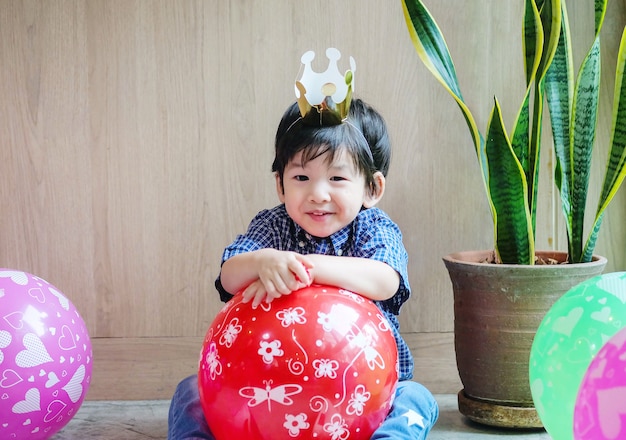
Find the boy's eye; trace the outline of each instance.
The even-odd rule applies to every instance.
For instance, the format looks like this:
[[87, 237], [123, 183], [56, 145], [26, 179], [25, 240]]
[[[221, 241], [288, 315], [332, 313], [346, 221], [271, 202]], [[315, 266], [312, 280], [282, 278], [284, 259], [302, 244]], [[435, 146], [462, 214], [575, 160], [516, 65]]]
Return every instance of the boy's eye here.
[[294, 176], [295, 180], [300, 181], [306, 181], [308, 180], [308, 176], [302, 175], [298, 175]]
[[347, 179], [341, 176], [333, 176], [332, 178], [331, 176], [331, 181], [343, 181]]

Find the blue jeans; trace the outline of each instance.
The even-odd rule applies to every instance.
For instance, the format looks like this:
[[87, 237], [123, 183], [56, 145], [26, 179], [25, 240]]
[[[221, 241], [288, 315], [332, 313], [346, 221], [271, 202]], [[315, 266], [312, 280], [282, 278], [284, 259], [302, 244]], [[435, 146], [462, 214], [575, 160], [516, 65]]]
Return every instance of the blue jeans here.
[[[380, 427], [373, 434], [370, 440], [399, 439], [413, 439], [418, 440], [425, 439], [428, 433], [437, 420], [439, 413], [438, 405], [431, 393], [421, 384], [411, 381], [400, 381], [397, 386], [395, 398], [390, 413]], [[199, 397], [197, 376], [193, 375], [183, 380], [178, 385], [172, 399], [168, 419], [168, 440], [214, 439], [205, 420]]]

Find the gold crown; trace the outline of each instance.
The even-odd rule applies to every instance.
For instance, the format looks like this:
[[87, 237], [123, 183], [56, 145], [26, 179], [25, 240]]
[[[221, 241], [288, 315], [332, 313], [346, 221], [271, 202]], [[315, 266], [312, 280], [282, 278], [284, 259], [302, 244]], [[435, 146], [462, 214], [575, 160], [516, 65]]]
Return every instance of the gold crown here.
[[319, 73], [313, 70], [311, 64], [315, 56], [315, 51], [308, 51], [302, 55], [301, 61], [304, 66], [300, 79], [295, 81], [295, 90], [300, 113], [304, 122], [314, 125], [322, 126], [337, 125], [346, 119], [348, 115], [352, 96], [356, 66], [354, 59], [350, 56], [350, 68], [343, 76], [338, 69], [338, 61], [341, 57], [340, 51], [334, 48], [327, 48], [326, 55], [329, 60], [329, 66], [325, 72]]

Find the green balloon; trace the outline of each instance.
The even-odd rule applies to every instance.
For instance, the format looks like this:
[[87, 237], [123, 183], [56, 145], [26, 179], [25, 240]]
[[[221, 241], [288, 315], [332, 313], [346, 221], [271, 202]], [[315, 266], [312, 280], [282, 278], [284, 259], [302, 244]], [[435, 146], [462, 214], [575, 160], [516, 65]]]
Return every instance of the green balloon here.
[[562, 440], [573, 439], [574, 408], [578, 391], [585, 374], [595, 355], [612, 336], [626, 326], [626, 272], [615, 272], [594, 277], [575, 286], [562, 296], [549, 310], [539, 326], [531, 348], [529, 364], [529, 377], [532, 397], [538, 414], [546, 430], [552, 438]]

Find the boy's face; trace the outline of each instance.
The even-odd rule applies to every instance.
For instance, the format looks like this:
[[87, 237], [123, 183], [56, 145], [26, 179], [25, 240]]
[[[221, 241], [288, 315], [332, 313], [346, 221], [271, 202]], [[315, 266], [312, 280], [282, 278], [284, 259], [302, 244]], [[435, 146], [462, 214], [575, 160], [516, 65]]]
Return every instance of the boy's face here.
[[301, 153], [297, 154], [287, 165], [284, 170], [282, 188], [278, 175], [276, 179], [278, 196], [281, 202], [285, 204], [287, 212], [292, 219], [308, 233], [317, 237], [327, 237], [338, 231], [352, 222], [356, 217], [363, 206], [367, 208], [375, 205], [383, 193], [372, 195], [366, 188], [364, 176], [358, 171], [350, 157], [344, 152], [337, 152], [332, 163], [328, 159], [328, 152], [308, 162], [303, 166], [301, 162]]

